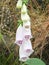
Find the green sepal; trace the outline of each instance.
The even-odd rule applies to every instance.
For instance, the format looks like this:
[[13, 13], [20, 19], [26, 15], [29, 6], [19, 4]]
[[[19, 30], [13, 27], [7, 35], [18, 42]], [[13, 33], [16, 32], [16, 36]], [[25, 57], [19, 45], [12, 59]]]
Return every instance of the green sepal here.
[[23, 21], [22, 20], [18, 20], [17, 24], [17, 28], [20, 24], [23, 26]]
[[27, 4], [28, 2], [28, 0], [22, 0], [24, 4]]

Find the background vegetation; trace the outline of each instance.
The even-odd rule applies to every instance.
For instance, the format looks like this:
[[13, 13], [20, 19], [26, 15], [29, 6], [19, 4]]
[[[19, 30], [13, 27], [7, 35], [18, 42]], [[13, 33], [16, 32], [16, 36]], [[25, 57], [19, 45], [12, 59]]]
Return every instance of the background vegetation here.
[[[17, 20], [20, 19], [20, 12], [16, 7], [17, 0], [0, 0], [0, 65], [22, 65], [22, 62], [19, 62], [18, 58], [19, 60], [18, 53], [18, 49], [19, 47], [15, 44], [14, 43], [15, 39], [15, 35], [17, 27]], [[31, 28], [33, 37], [31, 40], [32, 42], [32, 45], [35, 51], [34, 54], [31, 55], [31, 59], [33, 57], [37, 57], [43, 60], [46, 64], [47, 65], [49, 65], [49, 0], [29, 0], [27, 5], [28, 7], [28, 12], [31, 18], [31, 24], [32, 22], [31, 26], [32, 30]]]

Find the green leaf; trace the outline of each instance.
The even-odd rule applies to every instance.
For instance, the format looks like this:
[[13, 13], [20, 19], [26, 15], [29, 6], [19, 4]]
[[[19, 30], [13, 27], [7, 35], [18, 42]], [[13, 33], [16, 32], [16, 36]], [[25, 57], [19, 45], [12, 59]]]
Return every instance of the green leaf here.
[[25, 64], [30, 65], [46, 65], [41, 59], [35, 58], [30, 58], [32, 59], [28, 59], [25, 63]]
[[8, 56], [7, 60], [4, 65], [5, 65], [13, 58], [14, 54], [14, 52], [12, 52], [11, 54], [10, 52], [9, 58]]
[[18, 56], [15, 60], [16, 61], [12, 64], [14, 65], [18, 64], [19, 58], [18, 60]]

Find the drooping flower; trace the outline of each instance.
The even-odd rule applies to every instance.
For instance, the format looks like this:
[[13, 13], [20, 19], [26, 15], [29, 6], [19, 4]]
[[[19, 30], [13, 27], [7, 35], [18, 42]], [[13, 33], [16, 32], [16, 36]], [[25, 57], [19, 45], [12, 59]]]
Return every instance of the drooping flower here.
[[29, 28], [25, 28], [24, 26], [23, 30], [24, 28], [24, 38], [27, 39], [31, 39], [32, 38], [31, 29]]
[[19, 51], [19, 60], [25, 62], [28, 58], [29, 60], [29, 58], [25, 52], [24, 51], [23, 45], [21, 45]]
[[20, 9], [22, 6], [22, 0], [18, 0], [17, 5], [16, 3], [16, 8]]
[[29, 56], [35, 51], [32, 49], [31, 41], [29, 40], [24, 40], [23, 42], [25, 43], [23, 45], [24, 51], [28, 57]]
[[21, 24], [20, 25], [17, 30], [16, 33], [16, 38], [15, 43], [20, 46], [22, 44], [23, 40], [23, 34], [22, 36], [23, 32], [23, 28]]
[[28, 28], [32, 29], [31, 28], [31, 22], [29, 21], [25, 22], [23, 22], [23, 27]]
[[21, 18], [24, 23], [25, 20], [25, 22], [29, 20], [30, 22], [30, 18], [28, 14], [26, 13], [27, 14], [22, 14], [21, 12]]
[[21, 13], [23, 14], [27, 13], [27, 7], [24, 3], [21, 9]]

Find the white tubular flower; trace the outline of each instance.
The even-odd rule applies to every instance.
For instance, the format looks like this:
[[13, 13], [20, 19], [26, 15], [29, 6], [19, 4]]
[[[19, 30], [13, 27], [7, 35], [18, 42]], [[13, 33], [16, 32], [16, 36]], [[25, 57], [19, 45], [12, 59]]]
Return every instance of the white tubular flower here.
[[29, 40], [24, 40], [24, 47], [23, 45], [24, 49], [24, 53], [25, 51], [28, 57], [29, 56], [35, 51], [32, 49], [31, 41]]
[[19, 51], [19, 60], [23, 62], [25, 62], [28, 58], [29, 60], [29, 58], [24, 51], [23, 46], [24, 45], [21, 45]]
[[16, 3], [16, 8], [18, 8], [18, 9], [22, 7], [22, 0], [18, 0], [17, 5]]
[[23, 34], [22, 36], [23, 32], [23, 28], [21, 24], [20, 25], [17, 30], [16, 33], [16, 38], [15, 43], [20, 46], [22, 44], [23, 40]]
[[24, 38], [27, 40], [32, 38], [31, 29], [29, 28], [24, 28], [23, 26], [24, 32]]
[[27, 13], [27, 7], [24, 3], [21, 10], [22, 15], [23, 14]]
[[25, 22], [23, 22], [23, 27], [27, 28], [31, 28], [31, 22], [29, 21]]
[[22, 21], [26, 21], [25, 22], [29, 20], [30, 22], [30, 18], [28, 14], [27, 13], [25, 14], [21, 14], [21, 17]]

